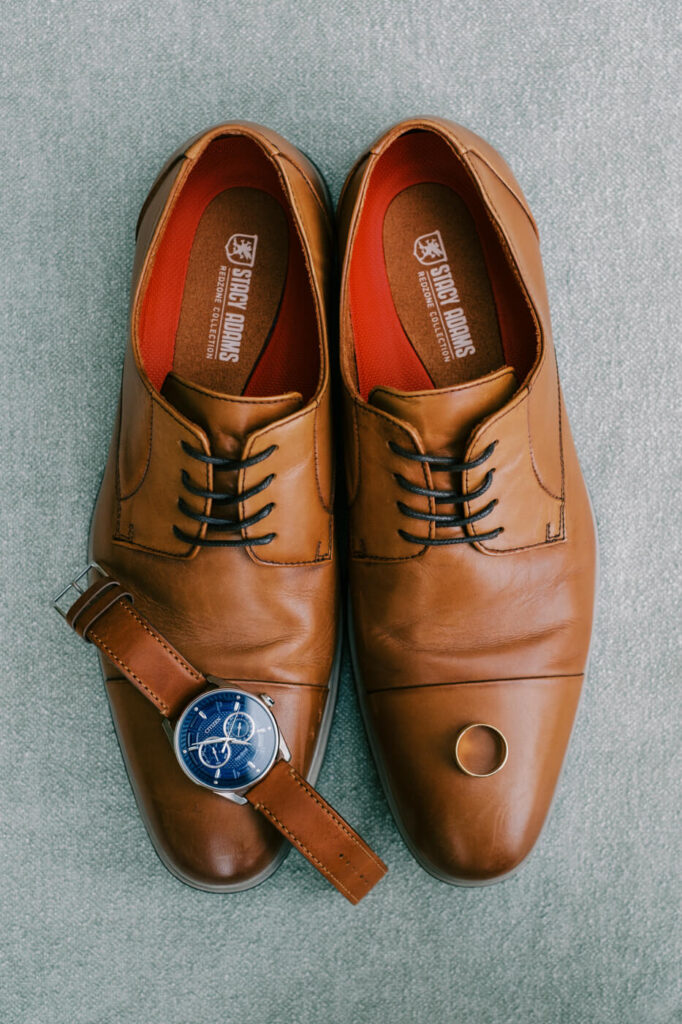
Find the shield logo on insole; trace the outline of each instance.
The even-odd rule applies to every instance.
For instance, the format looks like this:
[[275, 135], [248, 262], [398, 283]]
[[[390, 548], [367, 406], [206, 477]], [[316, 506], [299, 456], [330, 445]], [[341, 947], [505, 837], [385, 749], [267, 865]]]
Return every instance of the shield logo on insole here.
[[434, 232], [420, 236], [415, 240], [413, 252], [418, 261], [424, 265], [432, 265], [447, 259], [440, 231], [436, 230]]
[[233, 264], [239, 266], [253, 267], [255, 262], [255, 258], [258, 239], [258, 235], [244, 234], [233, 234], [229, 239], [225, 249], [228, 260]]

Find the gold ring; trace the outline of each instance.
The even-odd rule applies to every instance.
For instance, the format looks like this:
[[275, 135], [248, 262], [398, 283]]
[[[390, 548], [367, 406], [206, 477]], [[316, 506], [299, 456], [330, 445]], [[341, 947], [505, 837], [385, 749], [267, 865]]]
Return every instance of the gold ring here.
[[[502, 732], [494, 726], [487, 723], [472, 723], [460, 730], [455, 744], [454, 753], [455, 759], [458, 766], [462, 772], [469, 776], [482, 778], [492, 776], [501, 770], [507, 762], [509, 750], [508, 744], [506, 738]], [[500, 755], [496, 764], [490, 771], [484, 772], [473, 771], [465, 766], [460, 757], [460, 744], [464, 737], [473, 729], [484, 729], [488, 730], [494, 734], [500, 744]]]

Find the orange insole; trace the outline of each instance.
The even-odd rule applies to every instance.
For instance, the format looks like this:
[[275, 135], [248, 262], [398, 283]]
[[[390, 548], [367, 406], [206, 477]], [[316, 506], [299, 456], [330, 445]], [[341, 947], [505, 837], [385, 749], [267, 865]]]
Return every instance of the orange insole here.
[[297, 390], [306, 399], [314, 393], [319, 375], [319, 340], [315, 307], [300, 240], [277, 171], [260, 147], [249, 138], [226, 136], [213, 141], [191, 171], [165, 224], [141, 305], [138, 327], [140, 354], [151, 383], [160, 391], [167, 374], [173, 370], [186, 380], [229, 395], [270, 396]]
[[467, 203], [460, 193], [456, 159], [442, 141], [427, 133], [412, 133], [397, 140], [379, 161], [370, 182], [354, 245], [349, 275], [350, 307], [355, 339], [359, 390], [364, 399], [379, 385], [410, 391], [452, 386], [483, 376], [505, 364], [496, 304], [479, 235]]

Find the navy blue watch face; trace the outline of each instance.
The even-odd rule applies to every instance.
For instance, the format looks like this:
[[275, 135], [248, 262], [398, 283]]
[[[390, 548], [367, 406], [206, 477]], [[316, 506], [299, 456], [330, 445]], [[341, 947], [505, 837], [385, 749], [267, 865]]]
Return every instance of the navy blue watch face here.
[[194, 781], [218, 791], [239, 789], [254, 782], [268, 771], [277, 753], [279, 740], [273, 716], [261, 701], [242, 691], [218, 689], [204, 694], [189, 706], [182, 715], [177, 725], [175, 736], [176, 753], [185, 771]]

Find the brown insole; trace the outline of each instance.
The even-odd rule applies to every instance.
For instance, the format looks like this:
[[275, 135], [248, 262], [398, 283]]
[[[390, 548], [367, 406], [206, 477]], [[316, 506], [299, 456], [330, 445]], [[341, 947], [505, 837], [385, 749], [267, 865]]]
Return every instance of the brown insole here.
[[266, 192], [256, 188], [234, 187], [219, 193], [207, 206], [200, 219], [193, 242], [186, 276], [173, 360], [173, 370], [186, 379], [213, 390], [232, 395], [242, 394], [269, 338], [276, 319], [286, 279], [288, 258], [288, 223], [280, 204]]
[[497, 369], [505, 363], [494, 298], [475, 224], [464, 201], [449, 186], [433, 183], [420, 183], [404, 189], [389, 204], [383, 224], [383, 247], [387, 274], [395, 308], [406, 335], [436, 387], [447, 387], [476, 379]]

